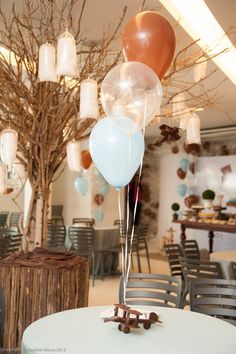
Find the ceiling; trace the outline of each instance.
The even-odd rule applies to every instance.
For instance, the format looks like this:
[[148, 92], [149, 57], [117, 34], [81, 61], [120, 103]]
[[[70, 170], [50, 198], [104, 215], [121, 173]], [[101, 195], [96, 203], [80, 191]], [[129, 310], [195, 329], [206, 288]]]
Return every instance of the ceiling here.
[[[84, 19], [82, 25], [85, 34], [88, 39], [100, 40], [105, 25], [110, 24], [116, 24], [121, 16], [124, 6], [128, 6], [127, 12], [124, 24], [133, 16], [137, 13], [143, 0], [99, 0], [99, 6], [94, 7], [94, 0], [87, 0]], [[198, 113], [201, 119], [201, 128], [204, 129], [236, 125], [236, 86], [229, 80], [227, 80], [215, 90], [220, 100], [211, 108]], [[204, 0], [226, 32], [231, 27], [236, 26], [236, 21], [235, 17], [236, 11], [236, 0]], [[146, 0], [145, 9], [158, 11], [168, 19], [174, 25], [174, 20], [171, 16], [160, 4], [158, 0]], [[183, 43], [188, 45], [192, 40], [179, 26], [176, 31], [177, 45], [177, 51], [179, 46], [183, 47]], [[227, 77], [219, 70], [207, 81], [207, 88], [216, 87], [219, 82], [223, 81]], [[2, 6], [9, 8], [11, 0], [0, 0]], [[208, 65], [208, 73], [216, 67], [212, 61]], [[117, 42], [117, 49], [120, 45], [119, 40]], [[194, 74], [190, 71], [188, 77]], [[23, 0], [17, 0], [18, 4]], [[148, 131], [152, 133], [152, 129]], [[236, 40], [236, 35], [234, 39]]]

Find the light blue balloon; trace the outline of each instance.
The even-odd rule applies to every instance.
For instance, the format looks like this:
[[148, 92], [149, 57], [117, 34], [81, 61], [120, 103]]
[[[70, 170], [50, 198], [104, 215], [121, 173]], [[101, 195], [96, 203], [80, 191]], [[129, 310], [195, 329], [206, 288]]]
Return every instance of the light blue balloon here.
[[188, 160], [185, 158], [184, 158], [180, 160], [180, 165], [181, 169], [185, 172], [187, 172], [189, 165], [189, 160]]
[[193, 187], [189, 187], [188, 192], [189, 195], [195, 194], [195, 188]]
[[98, 221], [102, 221], [104, 217], [104, 215], [102, 211], [97, 210], [95, 213], [95, 220]]
[[137, 170], [141, 162], [144, 152], [144, 138], [140, 130], [136, 129], [136, 131], [132, 133], [128, 133], [124, 128], [135, 126], [135, 123], [130, 119], [126, 117], [116, 117], [116, 121], [119, 120], [119, 124], [116, 124], [111, 118], [107, 117], [99, 121], [92, 130], [89, 141], [90, 153], [94, 163], [107, 182], [111, 185], [118, 189], [128, 184]]
[[186, 194], [187, 190], [187, 186], [184, 184], [180, 184], [179, 186], [178, 184], [177, 190], [178, 194], [182, 197], [184, 197]]
[[103, 195], [104, 196], [106, 196], [109, 190], [109, 185], [107, 184], [105, 184], [101, 186], [99, 190], [99, 193]]
[[87, 194], [88, 189], [89, 185], [86, 177], [84, 176], [78, 176], [75, 180], [74, 185], [76, 190], [84, 196]]

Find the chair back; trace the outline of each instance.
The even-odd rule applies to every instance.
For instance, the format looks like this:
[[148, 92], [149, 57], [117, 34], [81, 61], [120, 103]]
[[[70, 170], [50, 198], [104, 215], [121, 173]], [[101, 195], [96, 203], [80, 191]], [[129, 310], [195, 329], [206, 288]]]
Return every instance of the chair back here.
[[18, 231], [19, 229], [19, 224], [22, 214], [23, 213], [17, 212], [13, 212], [10, 214], [9, 227], [13, 227], [17, 228]]
[[183, 251], [179, 244], [171, 244], [167, 245], [164, 245], [164, 249], [167, 257], [171, 273], [172, 276], [179, 276], [183, 277], [182, 270], [180, 262], [179, 257], [183, 257]]
[[2, 212], [0, 212], [0, 228], [3, 227], [7, 227], [7, 222], [9, 213], [7, 210], [6, 212], [4, 211]]
[[69, 232], [69, 236], [72, 242], [72, 249], [74, 249], [78, 255], [90, 256], [94, 256], [94, 243], [95, 235], [93, 227], [84, 227], [70, 226], [68, 232]]
[[236, 279], [236, 262], [231, 262], [231, 271], [232, 277], [235, 281]]
[[6, 253], [6, 257], [12, 254], [13, 253], [18, 252], [20, 250], [22, 241], [22, 234], [18, 233], [11, 233], [13, 234], [9, 235], [9, 242], [8, 247]]
[[196, 240], [186, 240], [181, 243], [181, 244], [183, 251], [184, 256], [185, 258], [194, 259], [200, 260], [200, 253], [198, 244]]
[[9, 246], [10, 240], [10, 236], [4, 236], [0, 235], [0, 259], [2, 259], [6, 257], [8, 248]]
[[95, 223], [95, 219], [91, 218], [73, 218], [72, 220], [72, 224], [81, 224], [81, 226], [90, 226], [92, 227]]
[[139, 245], [145, 244], [147, 242], [147, 238], [149, 229], [149, 225], [147, 224], [142, 224], [138, 227], [137, 232], [137, 241]]
[[126, 288], [125, 295], [124, 292], [124, 288], [123, 277], [121, 277], [120, 284], [119, 299], [120, 303], [124, 303], [132, 305], [142, 305], [155, 306], [174, 307], [179, 308], [181, 303], [181, 293], [182, 283], [181, 278], [160, 274], [130, 273]]
[[190, 282], [192, 279], [199, 278], [208, 278], [219, 279], [223, 279], [223, 275], [221, 266], [219, 262], [206, 261], [202, 261], [194, 259], [191, 259], [180, 257], [180, 261], [183, 274], [185, 281], [186, 284]]
[[51, 248], [60, 250], [64, 250], [65, 249], [65, 245], [66, 231], [65, 226], [62, 225], [48, 224], [48, 230], [46, 244], [46, 248]]
[[216, 317], [227, 321], [236, 326], [236, 280], [209, 279], [196, 279], [191, 282], [190, 287], [190, 309], [193, 311], [198, 312]]

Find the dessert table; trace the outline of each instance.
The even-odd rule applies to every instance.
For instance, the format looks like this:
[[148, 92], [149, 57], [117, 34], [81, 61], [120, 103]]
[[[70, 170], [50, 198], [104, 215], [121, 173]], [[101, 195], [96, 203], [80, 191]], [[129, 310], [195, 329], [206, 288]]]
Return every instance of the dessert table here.
[[226, 251], [213, 252], [210, 256], [210, 260], [212, 261], [216, 261], [220, 263], [222, 268], [223, 274], [225, 278], [226, 279], [232, 279], [233, 281], [233, 276], [232, 271], [230, 265], [231, 261], [236, 262], [236, 250], [224, 250]]
[[209, 245], [209, 252], [212, 253], [213, 251], [213, 246], [214, 232], [220, 232], [231, 233], [236, 235], [236, 225], [223, 224], [217, 223], [211, 223], [194, 221], [184, 220], [174, 220], [171, 222], [175, 223], [180, 224], [181, 229], [180, 240], [182, 243], [186, 238], [186, 232], [185, 234], [186, 229], [189, 229], [204, 230], [208, 231]]
[[235, 354], [236, 342], [236, 327], [222, 320], [205, 315], [184, 310], [161, 307], [152, 307], [140, 306], [139, 309], [144, 309], [150, 311], [154, 311], [158, 313], [162, 322], [153, 324], [148, 331], [142, 328], [134, 330], [133, 328], [129, 334], [125, 334], [117, 329], [118, 324], [113, 322], [104, 323], [101, 317], [101, 313], [108, 309], [112, 309], [114, 306], [106, 307], [93, 307], [71, 310], [58, 313], [45, 317], [33, 323], [25, 330], [22, 341], [22, 354], [49, 352], [64, 352], [67, 354], [119, 354], [123, 353], [148, 354], [158, 353], [169, 354]]

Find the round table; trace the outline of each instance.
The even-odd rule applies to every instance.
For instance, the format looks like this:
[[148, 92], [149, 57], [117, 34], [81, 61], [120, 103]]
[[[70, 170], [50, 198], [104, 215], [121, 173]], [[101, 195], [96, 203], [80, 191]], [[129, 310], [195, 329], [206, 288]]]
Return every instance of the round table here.
[[232, 269], [231, 268], [230, 263], [233, 262], [231, 261], [236, 262], [236, 250], [226, 250], [224, 251], [214, 252], [210, 254], [210, 260], [212, 261], [216, 261], [220, 263], [222, 268], [223, 274], [225, 279], [233, 279]]
[[138, 307], [141, 309], [156, 311], [159, 315], [160, 319], [164, 323], [154, 323], [149, 330], [141, 329], [131, 330], [130, 334], [125, 334], [117, 329], [118, 324], [113, 322], [104, 323], [100, 316], [102, 312], [110, 307], [105, 307], [93, 307], [71, 310], [54, 314], [43, 318], [33, 323], [25, 330], [22, 341], [22, 354], [49, 352], [64, 352], [67, 354], [119, 354], [123, 353], [136, 354], [152, 354], [156, 352], [164, 354], [235, 354], [236, 342], [236, 327], [224, 321], [205, 315], [183, 310], [160, 307]]

